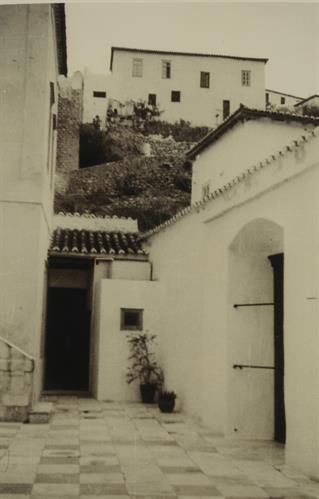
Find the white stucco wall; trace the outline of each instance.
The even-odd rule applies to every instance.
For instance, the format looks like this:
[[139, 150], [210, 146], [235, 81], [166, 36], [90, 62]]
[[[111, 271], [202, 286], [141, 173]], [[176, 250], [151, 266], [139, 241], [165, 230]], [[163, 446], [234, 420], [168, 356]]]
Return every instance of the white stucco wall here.
[[[57, 110], [57, 63], [54, 21], [51, 5], [14, 5], [2, 6], [0, 10], [0, 45], [6, 49], [0, 52], [0, 90], [1, 98], [0, 133], [1, 150], [0, 167], [1, 172], [0, 195], [0, 229], [1, 235], [0, 268], [0, 280], [2, 295], [0, 302], [0, 326], [1, 334], [36, 357], [35, 393], [38, 394], [40, 389], [42, 364], [40, 348], [44, 306], [45, 264], [49, 239], [53, 198], [53, 176], [55, 165], [56, 132], [52, 130], [52, 115]], [[55, 101], [50, 108], [50, 81], [54, 86]]]
[[[164, 229], [149, 239], [150, 256], [161, 291], [161, 327], [165, 335], [163, 350], [169, 380], [177, 389], [187, 411], [196, 414], [211, 428], [231, 436], [265, 438], [271, 432], [269, 427], [256, 425], [255, 418], [260, 416], [259, 405], [261, 401], [256, 390], [256, 379], [251, 386], [252, 374], [245, 384], [239, 377], [244, 374], [232, 368], [237, 353], [239, 361], [258, 359], [263, 345], [268, 349], [266, 331], [269, 327], [270, 317], [255, 317], [255, 326], [262, 321], [261, 340], [254, 345], [251, 341], [249, 331], [243, 340], [247, 347], [246, 353], [242, 346], [231, 341], [235, 325], [230, 319], [235, 312], [230, 304], [239, 285], [233, 277], [234, 262], [230, 259], [229, 250], [240, 230], [253, 221], [257, 221], [255, 236], [257, 241], [263, 237], [263, 219], [283, 229], [283, 241], [275, 244], [274, 249], [282, 247], [285, 257], [284, 307], [285, 377], [285, 398], [287, 425], [287, 437], [286, 450], [287, 462], [318, 478], [319, 462], [318, 430], [319, 410], [318, 390], [319, 386], [318, 303], [318, 214], [319, 164], [318, 160], [319, 140], [317, 136], [309, 140], [305, 147], [301, 145], [243, 180], [224, 194]], [[262, 270], [262, 259], [250, 270], [256, 279], [252, 284], [261, 296], [268, 300], [270, 281], [264, 281], [267, 287], [258, 286], [258, 267], [264, 280], [267, 273]], [[262, 391], [270, 386], [269, 373], [258, 379]], [[269, 362], [272, 354], [269, 349], [262, 361]], [[268, 392], [268, 413], [272, 410]], [[248, 348], [256, 352], [251, 358]], [[247, 412], [247, 404], [254, 409]], [[188, 377], [183, 382], [182, 373]], [[241, 389], [233, 390], [233, 384]], [[238, 318], [238, 328], [242, 324]]]
[[[84, 82], [83, 91], [83, 123], [91, 123], [97, 114], [100, 118], [104, 127], [105, 125], [107, 106], [107, 100], [109, 97], [110, 85], [108, 84], [110, 77], [105, 74], [97, 74], [91, 73], [85, 68], [83, 75]], [[95, 91], [107, 93], [105, 97], [94, 97], [93, 92]]]
[[[266, 89], [266, 94], [268, 93], [269, 97], [269, 101], [268, 103], [269, 105], [278, 106], [293, 106], [302, 100], [302, 98], [301, 98], [283, 93]], [[285, 99], [283, 104], [281, 101], [282, 98]]]
[[232, 129], [227, 130], [225, 134], [199, 154], [193, 164], [192, 189], [192, 204], [201, 200], [203, 195], [203, 185], [209, 182], [210, 186], [210, 193], [226, 184], [247, 168], [254, 166], [260, 161], [264, 160], [270, 155], [277, 152], [293, 140], [301, 136], [304, 130], [308, 130], [313, 129], [313, 125], [305, 125], [295, 122], [277, 122], [268, 118], [259, 118], [259, 119], [237, 123]]
[[[223, 109], [223, 100], [230, 100], [230, 112], [235, 111], [241, 103], [253, 108], [265, 108], [265, 91], [264, 76], [265, 64], [261, 62], [231, 59], [173, 55], [164, 54], [134, 53], [115, 50], [113, 59], [112, 82], [112, 97], [122, 102], [131, 99], [148, 101], [148, 94], [156, 94], [158, 107], [163, 112], [161, 119], [174, 122], [180, 119], [188, 120], [195, 125], [203, 125], [214, 126], [222, 121]], [[134, 58], [143, 58], [143, 77], [132, 77], [132, 62]], [[162, 78], [161, 60], [171, 61], [171, 79]], [[200, 71], [210, 72], [210, 88], [200, 88]], [[251, 86], [241, 86], [241, 70], [251, 70]], [[181, 91], [181, 102], [171, 102], [171, 90]]]
[[[102, 279], [99, 284], [99, 288], [97, 293], [98, 303], [96, 310], [97, 316], [98, 342], [98, 354], [97, 391], [96, 395], [98, 400], [122, 400], [140, 401], [139, 386], [137, 382], [130, 385], [126, 384], [126, 371], [129, 364], [128, 360], [129, 352], [127, 338], [134, 331], [127, 331], [121, 330], [120, 322], [121, 316], [121, 308], [143, 309], [143, 330], [158, 335], [158, 346], [162, 344], [161, 332], [158, 326], [158, 283], [150, 281], [115, 279]], [[159, 363], [161, 358], [159, 352], [158, 357]]]

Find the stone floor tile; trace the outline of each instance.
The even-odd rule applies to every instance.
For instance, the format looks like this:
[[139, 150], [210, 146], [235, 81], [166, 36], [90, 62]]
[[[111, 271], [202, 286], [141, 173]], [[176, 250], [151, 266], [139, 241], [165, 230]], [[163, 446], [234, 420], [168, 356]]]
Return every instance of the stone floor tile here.
[[210, 485], [211, 483], [208, 477], [204, 474], [200, 472], [193, 472], [191, 473], [181, 473], [171, 474], [171, 473], [166, 475], [166, 478], [169, 483], [173, 485], [204, 485], [202, 486]]
[[0, 486], [0, 496], [1, 498], [1, 494], [17, 494], [28, 495], [31, 493], [32, 485], [28, 483], [13, 483], [7, 482], [9, 483], [1, 483]]
[[35, 483], [52, 484], [70, 484], [79, 483], [79, 474], [63, 473], [38, 473], [35, 478]]
[[108, 474], [122, 471], [119, 465], [109, 465], [105, 464], [102, 462], [92, 462], [92, 463], [84, 465], [80, 465], [80, 472], [83, 473], [104, 473]]
[[276, 498], [291, 497], [298, 496], [300, 493], [300, 489], [297, 487], [288, 488], [278, 487], [264, 487], [263, 489], [270, 498]]
[[91, 495], [102, 496], [106, 497], [109, 495], [127, 495], [127, 490], [124, 484], [116, 484], [91, 483], [87, 484], [80, 484], [80, 490], [81, 496], [86, 495], [84, 496]]
[[113, 484], [113, 483], [117, 484], [124, 483], [124, 479], [123, 474], [119, 472], [120, 473], [110, 473], [106, 474], [102, 473], [81, 473], [80, 476], [80, 483], [87, 484], [94, 483], [108, 483]]
[[40, 495], [47, 496], [54, 495], [58, 496], [62, 499], [66, 496], [78, 496], [80, 492], [80, 488], [79, 484], [67, 483], [35, 483], [32, 488], [32, 499], [34, 495]]
[[176, 485], [173, 487], [175, 492], [178, 496], [182, 496], [184, 499], [184, 496], [206, 497], [218, 497], [222, 496], [222, 495], [219, 490], [212, 486], [206, 486], [186, 485]]
[[249, 486], [239, 485], [230, 485], [226, 486], [220, 485], [218, 489], [224, 497], [235, 498], [268, 498], [269, 496], [264, 490], [256, 486], [248, 485]]
[[79, 457], [69, 456], [55, 456], [57, 455], [51, 456], [44, 456], [46, 455], [42, 456], [41, 455], [40, 464], [51, 465], [65, 465], [78, 464], [79, 462]]
[[2, 484], [10, 483], [13, 484], [33, 484], [35, 477], [36, 473], [35, 469], [29, 472], [30, 473], [22, 472], [17, 468], [18, 469], [14, 469], [10, 468], [12, 469], [5, 471], [7, 472], [0, 472], [0, 489]]
[[73, 474], [80, 473], [80, 468], [79, 464], [39, 464], [37, 470], [37, 474], [48, 474], [46, 473], [53, 474]]

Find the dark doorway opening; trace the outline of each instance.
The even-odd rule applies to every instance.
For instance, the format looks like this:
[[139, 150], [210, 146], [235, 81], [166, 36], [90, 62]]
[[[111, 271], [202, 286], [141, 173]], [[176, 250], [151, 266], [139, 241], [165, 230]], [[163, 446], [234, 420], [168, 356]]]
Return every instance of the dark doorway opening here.
[[284, 390], [284, 330], [283, 326], [284, 322], [284, 310], [283, 306], [284, 300], [284, 257], [283, 253], [278, 253], [280, 254], [270, 255], [269, 259], [273, 268], [274, 296], [274, 365], [275, 369], [274, 384], [275, 408], [275, 412], [274, 416], [275, 422], [274, 440], [281, 443], [285, 443], [286, 439], [286, 420], [285, 413]]
[[47, 326], [45, 353], [46, 357], [44, 390], [48, 390], [65, 391], [88, 391], [89, 385], [89, 357], [90, 335], [90, 313], [88, 305], [87, 289], [49, 287], [48, 292], [48, 303]]

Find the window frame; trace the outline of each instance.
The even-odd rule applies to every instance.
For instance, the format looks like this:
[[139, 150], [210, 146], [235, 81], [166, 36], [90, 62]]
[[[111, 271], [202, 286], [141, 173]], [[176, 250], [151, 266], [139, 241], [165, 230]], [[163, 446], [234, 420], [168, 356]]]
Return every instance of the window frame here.
[[210, 88], [210, 72], [204, 71], [200, 71], [200, 88]]
[[[173, 90], [171, 92], [171, 102], [176, 103], [180, 103], [181, 101], [181, 91]], [[177, 97], [177, 94], [179, 98], [178, 99], [174, 98]]]
[[93, 98], [105, 98], [105, 99], [107, 98], [107, 94], [106, 91], [93, 90]]
[[[120, 311], [120, 329], [124, 331], [142, 331], [143, 329], [143, 315], [144, 309], [130, 308], [121, 308]], [[137, 321], [137, 325], [130, 325], [126, 324], [125, 317], [126, 312], [127, 313], [134, 313], [138, 314]]]
[[[149, 93], [148, 96], [148, 105], [155, 106], [157, 105], [157, 94], [151, 93]], [[151, 101], [154, 96], [154, 99], [155, 97], [154, 102], [151, 102]]]
[[251, 85], [251, 70], [241, 70], [241, 85], [243, 86], [250, 87]]
[[132, 61], [132, 77], [143, 77], [143, 59], [141, 58], [133, 58]]
[[286, 103], [286, 100], [284, 96], [281, 96], [280, 100], [280, 104], [283, 105], [287, 104]]
[[162, 75], [162, 79], [171, 79], [172, 69], [171, 64], [171, 60], [169, 60], [163, 59], [165, 60], [161, 60]]

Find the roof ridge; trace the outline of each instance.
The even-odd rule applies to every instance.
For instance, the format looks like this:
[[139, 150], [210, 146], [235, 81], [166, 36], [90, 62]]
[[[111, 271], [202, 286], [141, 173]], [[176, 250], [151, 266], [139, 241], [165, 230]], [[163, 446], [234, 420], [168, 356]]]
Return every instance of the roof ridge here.
[[169, 219], [167, 221], [140, 235], [141, 240], [146, 239], [182, 218], [187, 214], [197, 211], [205, 206], [212, 201], [219, 197], [224, 193], [243, 181], [250, 175], [254, 174], [259, 170], [271, 164], [279, 158], [284, 156], [302, 144], [309, 141], [311, 139], [319, 136], [319, 125], [315, 129], [301, 135], [299, 138], [295, 139], [289, 144], [285, 146], [277, 152], [272, 154], [263, 160], [251, 166], [222, 186], [213, 191], [210, 195], [199, 201], [185, 208]]
[[127, 47], [111, 46], [111, 52], [110, 69], [112, 72], [113, 62], [113, 56], [115, 50], [120, 51], [125, 51], [137, 53], [161, 54], [168, 55], [185, 56], [202, 57], [223, 58], [239, 60], [249, 60], [251, 61], [267, 63], [269, 59], [267, 58], [263, 58], [240, 56], [235, 56], [220, 54], [204, 53], [194, 52], [174, 51], [151, 49], [143, 49], [139, 48]]
[[244, 118], [253, 117], [267, 117], [275, 119], [278, 118], [289, 118], [292, 120], [296, 120], [305, 123], [310, 122], [319, 123], [319, 116], [311, 116], [298, 114], [292, 110], [288, 110], [282, 111], [253, 108], [249, 108], [241, 104], [240, 107], [229, 116], [216, 128], [211, 131], [206, 135], [185, 154], [188, 159], [194, 159], [196, 155], [200, 152], [216, 138], [216, 139], [226, 131], [228, 127], [236, 124], [237, 120], [242, 117]]

